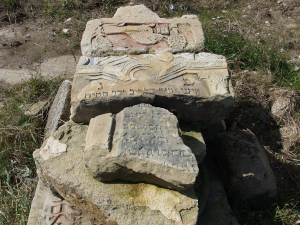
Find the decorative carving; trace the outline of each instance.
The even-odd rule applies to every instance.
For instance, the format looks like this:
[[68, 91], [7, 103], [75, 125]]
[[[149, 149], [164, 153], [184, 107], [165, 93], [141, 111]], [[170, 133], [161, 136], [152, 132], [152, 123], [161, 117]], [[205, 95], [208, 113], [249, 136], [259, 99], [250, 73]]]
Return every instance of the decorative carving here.
[[81, 224], [81, 212], [77, 210], [74, 209], [73, 206], [66, 201], [56, 197], [52, 196], [52, 198], [48, 198], [44, 207], [44, 209], [42, 213], [42, 225], [56, 225], [60, 224], [69, 225], [77, 225]]
[[117, 52], [119, 54], [122, 50], [126, 55], [126, 51], [131, 49], [145, 52], [148, 52], [150, 48], [156, 52], [179, 52], [183, 50], [188, 51], [200, 51], [204, 45], [204, 38], [201, 24], [198, 19], [183, 18], [164, 19], [160, 18], [135, 18], [131, 19], [105, 18], [89, 21], [83, 36], [81, 45], [83, 55], [85, 56], [94, 57], [106, 54], [113, 54]]
[[[109, 112], [116, 113], [122, 110], [125, 106], [131, 106], [138, 103], [148, 103], [154, 101], [155, 96], [161, 96], [158, 98], [173, 98], [173, 101], [178, 98], [178, 102], [185, 105], [179, 106], [177, 103], [178, 109], [185, 110], [184, 116], [195, 117], [196, 112], [200, 110], [196, 104], [214, 99], [218, 94], [220, 99], [228, 97], [232, 97], [229, 87], [229, 80], [226, 61], [225, 58], [211, 54], [203, 53], [199, 54], [185, 53], [173, 55], [170, 53], [159, 53], [161, 54], [137, 55], [129, 55], [109, 57], [103, 57], [89, 58], [89, 65], [78, 65], [74, 81], [71, 100], [73, 106], [72, 119], [77, 122], [86, 122], [98, 115]], [[163, 104], [164, 108], [174, 109], [174, 104], [167, 105], [165, 100]], [[205, 120], [209, 120], [214, 115], [205, 110], [207, 113]], [[197, 109], [188, 109], [187, 105], [191, 105], [191, 101], [194, 101], [193, 106]], [[76, 119], [76, 115], [87, 119]], [[199, 114], [195, 120], [199, 120], [199, 117], [205, 118]], [[123, 104], [115, 104], [116, 99]], [[89, 112], [84, 108], [90, 108]], [[83, 104], [79, 107], [78, 103]]]

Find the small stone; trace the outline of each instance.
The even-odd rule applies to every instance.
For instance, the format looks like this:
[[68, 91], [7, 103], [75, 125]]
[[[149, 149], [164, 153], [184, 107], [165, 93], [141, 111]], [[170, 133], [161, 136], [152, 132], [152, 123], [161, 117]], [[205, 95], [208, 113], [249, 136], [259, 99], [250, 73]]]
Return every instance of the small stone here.
[[265, 21], [265, 24], [270, 24], [269, 21]]
[[69, 18], [64, 22], [66, 23], [71, 21], [72, 19], [73, 18]]
[[36, 103], [35, 103], [26, 111], [23, 113], [27, 116], [36, 116], [40, 114], [45, 112], [49, 107], [49, 102], [47, 101], [40, 101]]
[[296, 102], [295, 94], [292, 92], [284, 92], [281, 96], [276, 99], [271, 108], [271, 112], [274, 116], [278, 117], [282, 117], [283, 116], [287, 113], [291, 113], [293, 112], [295, 108]]
[[69, 33], [70, 30], [68, 29], [63, 29], [62, 32], [66, 34]]

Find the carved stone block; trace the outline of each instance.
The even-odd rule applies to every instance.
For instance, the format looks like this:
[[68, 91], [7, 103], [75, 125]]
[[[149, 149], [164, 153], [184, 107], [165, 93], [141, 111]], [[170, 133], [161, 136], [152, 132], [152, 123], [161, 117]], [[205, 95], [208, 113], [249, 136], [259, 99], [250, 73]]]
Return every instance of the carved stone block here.
[[104, 18], [92, 20], [87, 23], [85, 31], [82, 38], [81, 47], [83, 56], [94, 57], [109, 55], [118, 55], [142, 53], [154, 53], [169, 52], [173, 53], [184, 52], [198, 52], [202, 50], [204, 46], [204, 37], [201, 23], [196, 16], [184, 16], [180, 18], [176, 18], [168, 19], [160, 18], [145, 6], [131, 6], [118, 9], [113, 18]]
[[177, 119], [173, 114], [166, 110], [161, 108], [157, 108], [147, 104], [140, 104], [123, 110], [114, 117], [112, 114], [105, 114], [92, 119], [91, 120], [87, 134], [85, 152], [84, 157], [86, 161], [86, 165], [92, 176], [102, 182], [120, 179], [134, 181], [144, 181], [160, 185], [169, 188], [182, 190], [192, 186], [194, 183], [199, 171], [196, 159], [190, 148], [184, 145], [179, 133]]
[[79, 62], [73, 83], [71, 98], [71, 118], [76, 122], [87, 122], [92, 118], [105, 113], [119, 113], [123, 108], [141, 103], [147, 103], [170, 110], [179, 118], [187, 119], [195, 121], [207, 120], [216, 121], [224, 119], [227, 112], [233, 105], [234, 101], [230, 78], [228, 74], [226, 61], [223, 56], [206, 53], [192, 54], [194, 53], [185, 53], [174, 55], [170, 53], [163, 53], [159, 54], [129, 56], [99, 57], [92, 58], [86, 57], [82, 57]]
[[[73, 206], [81, 210], [82, 213], [86, 213], [94, 224], [121, 224], [126, 225], [139, 224], [158, 225], [156, 224], [173, 225], [195, 225], [197, 220], [198, 212], [198, 201], [204, 201], [200, 198], [196, 198], [193, 188], [187, 190], [181, 191], [172, 190], [145, 183], [129, 183], [121, 180], [107, 183], [103, 183], [93, 178], [87, 169], [83, 158], [88, 127], [88, 125], [81, 125], [71, 122], [67, 122], [58, 129], [53, 135], [54, 139], [67, 146], [67, 151], [63, 154], [45, 161], [40, 154], [40, 150], [34, 151], [34, 156], [39, 174], [47, 184], [53, 188], [69, 203]], [[89, 224], [88, 222], [84, 222], [82, 216], [80, 224]], [[56, 207], [53, 212], [59, 212]], [[53, 213], [50, 213], [51, 218]]]

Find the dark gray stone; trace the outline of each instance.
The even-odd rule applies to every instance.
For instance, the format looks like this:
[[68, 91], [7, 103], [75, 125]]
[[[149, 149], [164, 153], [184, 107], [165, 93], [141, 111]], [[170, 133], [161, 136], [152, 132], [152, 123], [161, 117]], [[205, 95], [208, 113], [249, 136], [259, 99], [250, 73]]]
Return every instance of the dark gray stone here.
[[231, 190], [232, 197], [237, 204], [246, 204], [251, 207], [256, 208], [260, 206], [267, 206], [276, 202], [277, 196], [277, 189], [276, 180], [272, 169], [264, 148], [252, 134], [245, 130], [233, 130], [222, 133], [220, 139], [221, 143], [221, 147], [218, 152], [218, 162], [223, 169], [224, 177], [228, 189]]

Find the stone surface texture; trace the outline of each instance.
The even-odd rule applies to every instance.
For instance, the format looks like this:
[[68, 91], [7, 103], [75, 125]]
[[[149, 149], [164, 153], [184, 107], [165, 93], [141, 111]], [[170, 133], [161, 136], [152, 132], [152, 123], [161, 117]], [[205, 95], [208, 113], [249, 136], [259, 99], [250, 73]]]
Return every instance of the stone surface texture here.
[[275, 177], [265, 151], [255, 137], [246, 130], [234, 130], [221, 133], [220, 142], [221, 140], [221, 146], [218, 157], [220, 165], [224, 168], [223, 172], [226, 173], [224, 177], [228, 186], [232, 193], [232, 197], [239, 203], [246, 203], [251, 207], [257, 207], [260, 205], [269, 205], [275, 202], [277, 197], [277, 189]]
[[104, 18], [92, 20], [88, 22], [82, 38], [81, 44], [82, 56], [95, 57], [110, 55], [139, 54], [142, 53], [154, 53], [169, 52], [173, 53], [184, 52], [198, 52], [204, 49], [204, 37], [201, 23], [200, 22], [197, 17], [184, 16], [180, 18], [165, 19], [161, 18], [143, 5], [139, 5], [135, 6], [128, 6], [119, 8], [113, 18]]
[[219, 121], [225, 118], [227, 113], [234, 103], [234, 95], [230, 78], [228, 74], [226, 61], [223, 56], [206, 53], [192, 54], [194, 53], [185, 53], [174, 55], [167, 53], [159, 54], [130, 56], [98, 57], [94, 58], [82, 57], [79, 62], [73, 83], [71, 98], [71, 118], [76, 122], [88, 122], [92, 118], [102, 114], [109, 113], [115, 114], [121, 111], [123, 108], [141, 103], [146, 103], [171, 110], [178, 118], [196, 121], [206, 120], [215, 121]]
[[67, 145], [67, 151], [56, 157], [45, 161], [40, 154], [41, 149], [34, 152], [34, 156], [40, 177], [45, 184], [49, 184], [67, 201], [74, 206], [89, 214], [93, 219], [94, 223], [103, 224], [120, 224], [124, 225], [145, 224], [153, 225], [162, 224], [196, 224], [198, 212], [198, 201], [193, 190], [177, 191], [162, 188], [149, 184], [142, 183], [134, 184], [120, 182], [102, 183], [93, 178], [85, 166], [85, 161], [83, 160], [85, 141], [88, 129], [88, 125], [81, 125], [69, 122], [62, 126], [53, 134], [53, 138], [57, 140], [61, 143]]
[[196, 159], [190, 148], [184, 145], [179, 133], [177, 118], [167, 110], [160, 108], [154, 107], [148, 104], [140, 104], [135, 106], [126, 108], [116, 115], [115, 117], [111, 114], [104, 114], [92, 119], [91, 120], [87, 134], [84, 156], [87, 168], [95, 178], [102, 182], [115, 180], [119, 179], [132, 181], [136, 182], [143, 181], [160, 185], [168, 188], [182, 190], [191, 187], [195, 181], [199, 171]]
[[70, 116], [70, 107], [71, 94], [72, 82], [68, 80], [65, 80], [60, 86], [51, 107], [49, 112], [44, 134], [44, 139], [46, 139], [51, 135], [62, 125], [64, 121], [68, 121]]

